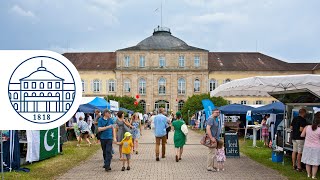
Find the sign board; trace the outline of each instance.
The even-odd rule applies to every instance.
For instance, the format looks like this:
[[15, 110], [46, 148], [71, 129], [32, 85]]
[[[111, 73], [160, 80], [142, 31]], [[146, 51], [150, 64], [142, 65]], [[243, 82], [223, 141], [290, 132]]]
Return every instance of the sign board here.
[[119, 111], [119, 103], [116, 101], [110, 100], [110, 110], [113, 111]]
[[252, 121], [251, 112], [251, 110], [248, 110], [246, 116], [246, 120], [248, 121]]
[[225, 145], [226, 157], [240, 157], [239, 147], [238, 134], [235, 132], [226, 132], [224, 138]]

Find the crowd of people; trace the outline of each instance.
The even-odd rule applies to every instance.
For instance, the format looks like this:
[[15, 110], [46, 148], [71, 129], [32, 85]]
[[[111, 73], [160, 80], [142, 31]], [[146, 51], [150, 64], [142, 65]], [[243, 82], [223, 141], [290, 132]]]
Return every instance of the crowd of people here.
[[[139, 139], [142, 135], [143, 129], [152, 129], [155, 137], [155, 160], [158, 161], [166, 157], [166, 146], [168, 138], [168, 134], [172, 131], [174, 132], [173, 139], [176, 154], [175, 157], [175, 161], [178, 162], [182, 160], [183, 150], [187, 140], [188, 129], [184, 121], [180, 112], [167, 115], [164, 108], [159, 108], [158, 114], [155, 113], [145, 114], [141, 118], [138, 113], [133, 114], [129, 119], [125, 118], [125, 114], [123, 111], [119, 111], [113, 114], [107, 109], [102, 112], [102, 113], [98, 110], [95, 111], [94, 119], [88, 115], [84, 118], [80, 117], [75, 129], [79, 147], [83, 138], [91, 147], [90, 139], [94, 140], [94, 143], [100, 143], [103, 153], [104, 164], [103, 167], [106, 171], [111, 171], [111, 162], [114, 152], [114, 145], [119, 146], [119, 161], [122, 161], [123, 165], [120, 171], [131, 170], [130, 161], [132, 154], [138, 154], [139, 150]], [[209, 134], [212, 136], [212, 140], [216, 140], [219, 144], [217, 148], [209, 148], [208, 163], [208, 171], [215, 171], [224, 170], [224, 164], [225, 158], [223, 146], [223, 141], [219, 140], [219, 137], [216, 120], [218, 114], [213, 111], [212, 124], [208, 123], [207, 129]], [[218, 166], [214, 167], [214, 161], [218, 161]]]

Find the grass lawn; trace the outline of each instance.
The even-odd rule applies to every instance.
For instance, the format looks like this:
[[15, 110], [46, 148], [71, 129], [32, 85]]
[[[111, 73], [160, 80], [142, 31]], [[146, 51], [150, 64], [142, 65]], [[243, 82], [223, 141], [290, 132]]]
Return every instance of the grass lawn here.
[[[272, 150], [263, 146], [263, 142], [259, 141], [257, 141], [257, 146], [256, 148], [252, 147], [252, 140], [248, 140], [244, 141], [243, 137], [239, 137], [240, 152], [244, 154], [251, 159], [270, 168], [277, 170], [279, 173], [291, 180], [304, 179], [308, 179], [307, 177], [307, 173], [305, 172], [299, 172], [292, 170], [291, 156], [285, 156], [285, 161], [284, 159], [285, 164], [272, 162], [271, 158]], [[192, 130], [195, 132], [200, 134], [204, 134], [206, 132], [199, 130]], [[317, 178], [320, 179], [320, 168], [318, 171]]]
[[5, 172], [5, 179], [53, 179], [58, 176], [66, 172], [70, 169], [78, 165], [82, 161], [94, 154], [97, 150], [101, 148], [98, 144], [94, 145], [94, 143], [90, 148], [86, 143], [82, 142], [82, 147], [76, 147], [76, 141], [70, 141], [63, 144], [63, 155], [58, 155], [49, 159], [38, 162], [34, 162], [33, 164], [22, 166], [30, 169], [30, 173], [20, 172]]
[[[243, 138], [240, 138], [239, 142], [240, 148], [240, 152], [244, 154], [253, 160], [258, 162], [268, 167], [276, 170], [281, 174], [291, 180], [302, 179], [308, 179], [306, 171], [304, 172], [299, 172], [292, 170], [292, 168], [291, 157], [285, 156], [284, 159], [285, 164], [272, 162], [271, 157], [272, 150], [269, 148], [263, 147], [263, 142], [257, 141], [257, 147], [256, 148], [252, 147], [252, 140], [246, 140], [244, 143]], [[317, 178], [320, 179], [320, 174], [318, 170]]]

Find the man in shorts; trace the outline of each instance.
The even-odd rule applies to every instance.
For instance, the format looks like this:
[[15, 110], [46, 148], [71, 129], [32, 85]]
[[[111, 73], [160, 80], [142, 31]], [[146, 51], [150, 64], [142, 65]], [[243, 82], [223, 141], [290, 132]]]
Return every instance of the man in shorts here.
[[293, 146], [292, 159], [292, 163], [293, 169], [297, 170], [297, 171], [301, 172], [301, 159], [303, 150], [304, 142], [305, 137], [301, 137], [301, 133], [306, 125], [306, 120], [305, 118], [306, 114], [306, 110], [304, 109], [300, 109], [299, 112], [299, 116], [295, 117], [292, 121], [290, 127], [292, 131], [292, 140]]

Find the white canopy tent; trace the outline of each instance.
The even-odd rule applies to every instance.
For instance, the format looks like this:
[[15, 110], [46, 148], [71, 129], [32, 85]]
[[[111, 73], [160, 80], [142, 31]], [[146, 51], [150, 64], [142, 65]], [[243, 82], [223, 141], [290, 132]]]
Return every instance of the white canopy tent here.
[[[298, 90], [299, 91], [303, 91], [307, 90], [319, 97], [320, 95], [320, 75], [303, 74], [301, 75], [274, 76], [260, 76], [242, 79], [232, 81], [222, 85], [210, 92], [210, 95], [218, 97], [219, 96], [223, 97], [242, 96], [261, 96], [270, 97], [270, 93], [274, 98], [276, 93], [283, 94], [287, 92]], [[283, 139], [283, 148], [284, 146], [284, 137]], [[284, 95], [283, 97], [280, 99], [284, 99]], [[283, 111], [286, 112], [286, 110]]]
[[303, 89], [308, 89], [319, 95], [320, 95], [320, 75], [304, 74], [300, 75], [275, 76], [260, 76], [241, 79], [232, 81], [219, 86], [219, 87], [209, 93], [211, 94], [209, 95], [218, 97], [219, 96], [225, 97], [240, 96], [264, 96], [269, 97], [268, 92], [272, 92], [288, 90]]

